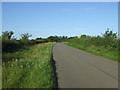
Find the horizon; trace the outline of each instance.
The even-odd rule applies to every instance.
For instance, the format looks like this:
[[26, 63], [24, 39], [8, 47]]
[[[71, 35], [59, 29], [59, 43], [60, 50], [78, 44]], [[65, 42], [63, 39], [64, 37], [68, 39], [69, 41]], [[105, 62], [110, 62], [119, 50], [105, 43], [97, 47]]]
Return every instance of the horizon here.
[[31, 39], [40, 38], [38, 37], [46, 38], [50, 36], [66, 36], [70, 37], [84, 34], [92, 36], [102, 35], [100, 34], [103, 33], [109, 28], [115, 32], [119, 33], [118, 32], [118, 23], [117, 25], [118, 17], [118, 2], [73, 2], [2, 2], [2, 14], [3, 30], [1, 31], [11, 31], [15, 32], [14, 35], [16, 38], [20, 38], [20, 35], [18, 34], [27, 33], [32, 34], [32, 35]]

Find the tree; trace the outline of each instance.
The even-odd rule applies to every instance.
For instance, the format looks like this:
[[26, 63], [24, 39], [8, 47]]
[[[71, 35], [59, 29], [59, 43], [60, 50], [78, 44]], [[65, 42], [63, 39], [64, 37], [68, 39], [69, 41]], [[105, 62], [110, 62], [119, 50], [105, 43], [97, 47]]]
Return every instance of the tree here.
[[84, 35], [81, 35], [81, 38], [86, 38], [86, 37], [85, 33]]
[[66, 38], [68, 39], [72, 39], [77, 38], [77, 36], [73, 36], [73, 37]]
[[113, 33], [113, 31], [111, 29], [110, 31], [108, 27], [107, 32], [106, 30], [104, 34], [102, 34], [104, 38], [117, 38], [117, 33]]
[[64, 40], [68, 38], [67, 36], [62, 36], [62, 40]]
[[59, 42], [64, 41], [69, 38], [66, 36], [50, 36], [46, 39], [49, 41], [54, 42]]
[[21, 34], [21, 40], [27, 40], [30, 39], [28, 38], [32, 36], [32, 35], [28, 33], [23, 33], [25, 34]]
[[48, 41], [55, 42], [53, 41], [58, 42], [58, 36], [50, 36], [46, 39], [48, 39]]
[[2, 32], [2, 37], [3, 39], [7, 39], [11, 40], [12, 39], [12, 35], [15, 33], [12, 31], [4, 31], [6, 32]]
[[36, 40], [42, 40], [41, 36], [40, 38], [36, 38]]

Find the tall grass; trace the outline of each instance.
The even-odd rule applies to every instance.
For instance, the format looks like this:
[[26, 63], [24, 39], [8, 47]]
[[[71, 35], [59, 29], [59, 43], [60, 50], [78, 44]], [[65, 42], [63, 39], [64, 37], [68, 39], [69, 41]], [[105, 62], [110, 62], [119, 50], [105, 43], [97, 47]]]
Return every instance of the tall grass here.
[[2, 72], [3, 70], [3, 75], [2, 79], [3, 83], [3, 88], [52, 88], [56, 87], [56, 79], [53, 68], [51, 62], [51, 55], [52, 45], [53, 47], [54, 43], [42, 43], [44, 44], [40, 44], [33, 46], [29, 47], [28, 49], [22, 50], [16, 52], [10, 53], [5, 53], [5, 55], [3, 55], [3, 59], [5, 59], [7, 60], [4, 60], [3, 65]]
[[[96, 55], [103, 56], [103, 57], [117, 61], [118, 61], [118, 40], [116, 39], [108, 39], [100, 37], [88, 37], [84, 38], [77, 38], [69, 39], [65, 44], [69, 45], [76, 48], [87, 51], [88, 52], [92, 53]], [[119, 42], [120, 44], [120, 39]]]

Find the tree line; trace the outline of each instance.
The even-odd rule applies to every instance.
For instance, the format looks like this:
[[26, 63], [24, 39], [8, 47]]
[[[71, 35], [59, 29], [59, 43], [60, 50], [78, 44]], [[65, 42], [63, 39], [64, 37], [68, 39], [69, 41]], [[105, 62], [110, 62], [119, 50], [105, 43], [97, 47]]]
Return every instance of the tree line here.
[[20, 49], [27, 48], [29, 46], [41, 43], [52, 42], [61, 42], [66, 40], [69, 38], [66, 36], [50, 36], [46, 38], [40, 38], [42, 37], [38, 38], [29, 40], [31, 39], [29, 39], [32, 35], [28, 33], [24, 33], [20, 35], [20, 39], [18, 39], [15, 37], [14, 36], [14, 32], [12, 31], [5, 31], [3, 32], [2, 33], [2, 49], [3, 53], [6, 52], [13, 52]]
[[[25, 48], [32, 45], [41, 43], [52, 42], [60, 42], [67, 41], [74, 38], [79, 38], [76, 36], [72, 37], [64, 36], [50, 36], [46, 38], [37, 37], [36, 39], [31, 39], [31, 40], [29, 39], [32, 35], [28, 33], [24, 33], [20, 35], [20, 39], [18, 41], [18, 39], [14, 37], [14, 32], [12, 31], [5, 31], [3, 32], [2, 33], [2, 48], [3, 52], [10, 52], [18, 50], [22, 48]], [[83, 38], [92, 38], [94, 40], [98, 40], [99, 42], [100, 38], [104, 38], [106, 39], [104, 40], [109, 40], [107, 41], [112, 42], [113, 39], [118, 39], [118, 34], [113, 32], [113, 31], [108, 28], [103, 34], [101, 32], [102, 36], [97, 36], [95, 37], [87, 35], [81, 35], [80, 39]], [[95, 38], [97, 37], [98, 39]], [[104, 39], [100, 39], [102, 40]]]

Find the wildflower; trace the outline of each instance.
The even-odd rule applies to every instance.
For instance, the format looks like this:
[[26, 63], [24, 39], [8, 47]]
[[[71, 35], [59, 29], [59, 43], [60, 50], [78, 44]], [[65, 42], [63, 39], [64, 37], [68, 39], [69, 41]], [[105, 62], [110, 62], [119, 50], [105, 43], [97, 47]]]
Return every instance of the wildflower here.
[[19, 59], [15, 59], [16, 63], [18, 60]]
[[19, 66], [22, 68], [23, 66], [24, 65]]

